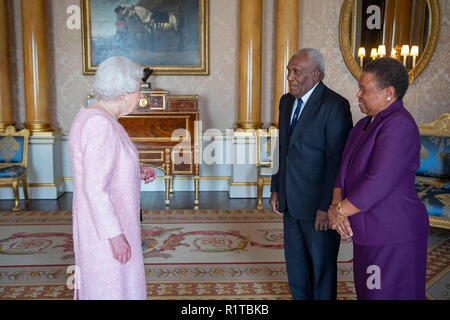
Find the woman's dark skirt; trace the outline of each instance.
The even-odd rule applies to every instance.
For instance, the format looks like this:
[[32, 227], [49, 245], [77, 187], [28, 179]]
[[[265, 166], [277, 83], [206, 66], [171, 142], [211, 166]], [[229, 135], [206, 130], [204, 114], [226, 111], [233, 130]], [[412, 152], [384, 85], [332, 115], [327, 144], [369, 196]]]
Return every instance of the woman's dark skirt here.
[[365, 246], [354, 244], [354, 274], [356, 293], [359, 300], [425, 300], [426, 282], [427, 244], [427, 238], [410, 242], [379, 246]]

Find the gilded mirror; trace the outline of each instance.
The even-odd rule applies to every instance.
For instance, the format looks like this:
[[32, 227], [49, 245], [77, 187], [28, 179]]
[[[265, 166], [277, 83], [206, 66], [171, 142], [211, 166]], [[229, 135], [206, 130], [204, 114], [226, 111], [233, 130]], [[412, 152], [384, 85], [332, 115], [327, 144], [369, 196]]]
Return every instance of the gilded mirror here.
[[363, 66], [372, 60], [382, 56], [393, 56], [405, 65], [409, 73], [410, 84], [416, 79], [428, 64], [435, 50], [439, 35], [441, 16], [439, 0], [344, 0], [341, 12], [339, 34], [341, 50], [346, 64], [357, 80], [361, 76]]

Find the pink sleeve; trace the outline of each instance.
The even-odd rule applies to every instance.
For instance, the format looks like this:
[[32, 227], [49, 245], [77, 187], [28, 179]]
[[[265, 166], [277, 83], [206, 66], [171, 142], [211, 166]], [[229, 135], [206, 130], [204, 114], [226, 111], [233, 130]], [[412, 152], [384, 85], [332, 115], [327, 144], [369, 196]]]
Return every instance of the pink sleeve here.
[[83, 175], [84, 187], [90, 209], [99, 237], [105, 239], [113, 238], [123, 233], [123, 232], [110, 195], [110, 182], [114, 171], [115, 161], [117, 158], [117, 149], [118, 141], [113, 126], [107, 119], [100, 115], [92, 115], [86, 122], [83, 128], [81, 136], [81, 144], [83, 155]]

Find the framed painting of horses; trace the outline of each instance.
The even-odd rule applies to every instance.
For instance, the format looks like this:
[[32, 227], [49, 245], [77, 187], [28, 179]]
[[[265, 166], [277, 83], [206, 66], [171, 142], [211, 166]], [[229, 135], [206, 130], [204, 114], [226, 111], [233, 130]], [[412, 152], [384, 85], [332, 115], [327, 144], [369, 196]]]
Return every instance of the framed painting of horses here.
[[135, 60], [143, 66], [153, 69], [155, 75], [209, 75], [209, 0], [81, 0], [82, 14], [83, 60], [83, 74], [88, 75], [94, 75], [100, 63], [111, 56], [123, 56]]

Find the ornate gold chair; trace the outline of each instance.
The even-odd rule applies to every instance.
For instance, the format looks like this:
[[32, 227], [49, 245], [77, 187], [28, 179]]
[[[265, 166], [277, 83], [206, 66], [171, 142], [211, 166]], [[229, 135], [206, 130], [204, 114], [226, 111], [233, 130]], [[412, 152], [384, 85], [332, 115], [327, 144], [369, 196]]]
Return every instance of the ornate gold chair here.
[[262, 211], [263, 207], [262, 204], [263, 188], [266, 181], [270, 181], [271, 176], [276, 173], [278, 166], [278, 161], [273, 161], [276, 159], [276, 155], [278, 151], [278, 131], [276, 127], [271, 127], [268, 129], [260, 129], [256, 131], [256, 146], [257, 184], [257, 209]]
[[28, 141], [30, 132], [26, 128], [17, 132], [14, 126], [10, 126], [6, 128], [5, 132], [0, 132], [0, 184], [6, 184], [11, 185], [13, 189], [15, 202], [14, 204], [13, 211], [20, 211], [19, 202], [19, 186], [22, 186], [24, 192], [25, 200], [28, 200], [27, 179], [26, 172], [28, 156]]
[[450, 113], [443, 113], [439, 119], [431, 123], [419, 125], [422, 146], [420, 160], [420, 167], [416, 173], [416, 191], [424, 204], [429, 214], [430, 226], [434, 227], [450, 229]]

